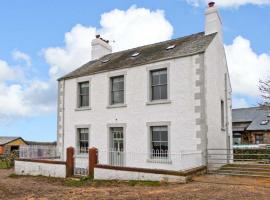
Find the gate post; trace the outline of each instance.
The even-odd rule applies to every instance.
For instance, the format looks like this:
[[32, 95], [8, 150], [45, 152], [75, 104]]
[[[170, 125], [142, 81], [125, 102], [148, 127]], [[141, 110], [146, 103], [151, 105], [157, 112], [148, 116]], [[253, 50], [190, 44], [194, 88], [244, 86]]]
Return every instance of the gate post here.
[[66, 156], [67, 154], [66, 161], [66, 176], [69, 177], [73, 176], [74, 172], [74, 148], [72, 147], [68, 147], [66, 151]]
[[89, 148], [89, 154], [88, 152], [89, 158], [89, 167], [88, 174], [90, 177], [94, 177], [94, 170], [95, 166], [98, 162], [98, 149], [94, 147], [93, 148]]

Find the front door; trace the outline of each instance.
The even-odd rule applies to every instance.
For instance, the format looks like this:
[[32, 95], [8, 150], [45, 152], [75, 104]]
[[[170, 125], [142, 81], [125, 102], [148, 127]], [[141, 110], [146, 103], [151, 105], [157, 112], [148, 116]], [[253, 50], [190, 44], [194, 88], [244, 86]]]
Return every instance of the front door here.
[[109, 155], [110, 153], [110, 165], [117, 166], [123, 166], [124, 164], [124, 140], [123, 127], [116, 127], [110, 129], [110, 150]]

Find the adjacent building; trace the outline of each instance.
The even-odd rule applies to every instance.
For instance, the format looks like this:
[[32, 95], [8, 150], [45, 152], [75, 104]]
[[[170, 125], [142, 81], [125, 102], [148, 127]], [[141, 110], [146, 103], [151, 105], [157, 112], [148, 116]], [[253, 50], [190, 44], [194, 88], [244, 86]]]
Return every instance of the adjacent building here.
[[20, 137], [12, 137], [0, 136], [0, 155], [7, 154], [9, 154], [14, 151], [18, 151], [20, 148], [20, 146], [28, 144]]
[[[232, 143], [231, 112], [231, 87], [223, 42], [221, 18], [216, 7], [212, 2], [205, 12], [206, 21], [204, 32], [198, 33], [175, 39], [113, 53], [108, 41], [98, 36], [92, 41], [92, 60], [70, 73], [59, 79], [58, 116], [58, 138], [57, 143], [62, 159], [66, 158], [65, 149], [71, 146], [76, 148], [76, 159], [86, 159], [88, 147], [96, 147], [99, 151], [99, 163], [113, 165], [116, 160], [118, 165], [147, 168], [155, 168], [175, 170], [182, 170], [205, 165], [205, 153], [208, 148], [231, 148]], [[183, 161], [184, 155], [188, 155], [187, 159]], [[176, 158], [175, 154], [181, 156]]]
[[247, 108], [233, 109], [232, 113], [233, 133], [233, 141], [234, 145], [247, 144], [270, 144], [270, 110], [268, 110], [264, 108], [258, 107], [250, 107], [252, 108]]

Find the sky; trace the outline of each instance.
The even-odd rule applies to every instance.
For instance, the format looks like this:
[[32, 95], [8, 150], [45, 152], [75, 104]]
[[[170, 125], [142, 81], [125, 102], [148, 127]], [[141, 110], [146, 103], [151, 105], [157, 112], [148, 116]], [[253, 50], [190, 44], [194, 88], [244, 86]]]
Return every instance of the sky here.
[[[46, 141], [56, 141], [57, 78], [77, 68], [91, 59], [91, 41], [97, 33], [110, 40], [113, 47], [114, 52], [138, 46], [162, 41], [204, 31], [204, 12], [208, 0], [104, 0], [94, 1], [84, 0], [68, 1], [60, 0], [56, 1], [48, 0], [39, 1], [33, 0], [0, 0], [0, 135], [11, 136], [20, 136], [27, 140]], [[260, 94], [258, 90], [259, 79], [265, 79], [269, 77], [270, 71], [270, 0], [216, 0], [222, 20], [224, 35], [224, 43], [233, 91], [233, 107], [236, 108], [252, 106], [256, 106], [260, 100]]]

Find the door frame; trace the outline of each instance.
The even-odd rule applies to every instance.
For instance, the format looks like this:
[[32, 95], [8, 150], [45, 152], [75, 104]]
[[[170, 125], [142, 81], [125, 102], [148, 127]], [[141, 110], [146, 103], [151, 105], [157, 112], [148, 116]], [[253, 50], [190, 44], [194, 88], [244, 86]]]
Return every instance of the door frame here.
[[[110, 160], [109, 156], [111, 155], [109, 155], [111, 139], [110, 134], [112, 133], [110, 132], [111, 128], [123, 128], [123, 142], [124, 142], [123, 146], [124, 150], [123, 152], [127, 152], [125, 151], [127, 150], [126, 147], [127, 147], [126, 142], [126, 130], [127, 126], [126, 123], [110, 123], [112, 124], [107, 124], [107, 162], [109, 165], [109, 160]], [[123, 163], [125, 166], [126, 162], [126, 158], [125, 153], [124, 154], [124, 161]]]

